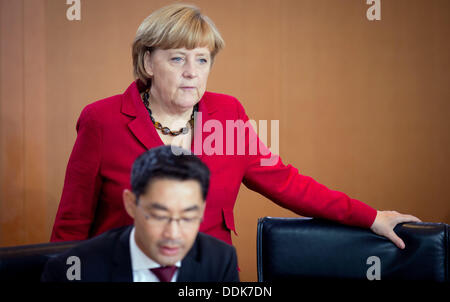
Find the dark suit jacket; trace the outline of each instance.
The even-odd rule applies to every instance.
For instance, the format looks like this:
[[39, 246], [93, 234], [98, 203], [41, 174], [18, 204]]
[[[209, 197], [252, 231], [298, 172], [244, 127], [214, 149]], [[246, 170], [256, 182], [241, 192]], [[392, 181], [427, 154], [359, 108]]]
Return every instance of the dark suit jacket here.
[[[66, 273], [73, 263], [65, 264], [69, 256], [77, 256], [80, 260], [81, 282], [133, 282], [133, 277], [130, 252], [129, 239], [133, 225], [114, 229], [88, 240], [56, 257], [49, 260], [40, 279], [45, 282], [61, 282], [68, 281]], [[237, 259], [235, 248], [209, 235], [199, 232], [191, 249], [182, 261], [177, 280], [179, 282], [239, 282]]]

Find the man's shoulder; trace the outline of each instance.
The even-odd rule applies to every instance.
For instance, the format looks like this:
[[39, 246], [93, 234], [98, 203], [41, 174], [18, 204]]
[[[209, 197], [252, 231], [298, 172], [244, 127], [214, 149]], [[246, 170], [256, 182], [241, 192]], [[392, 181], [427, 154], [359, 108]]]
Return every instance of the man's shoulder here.
[[121, 235], [130, 230], [131, 226], [126, 226], [113, 229], [106, 232], [97, 236], [83, 241], [67, 251], [63, 253], [58, 256], [59, 258], [63, 258], [71, 256], [76, 256], [81, 257], [84, 259], [100, 260], [105, 259], [105, 255], [111, 255], [114, 250], [113, 248], [120, 239]]
[[240, 281], [239, 280], [236, 249], [234, 247], [218, 239], [204, 233], [199, 232], [194, 245], [191, 251], [185, 258], [195, 260], [193, 261], [190, 260], [184, 264], [190, 263], [189, 267], [190, 271], [189, 276], [185, 275], [183, 278], [190, 281], [201, 281], [230, 282]]
[[68, 281], [67, 273], [69, 273], [69, 268], [73, 265], [78, 268], [80, 274], [77, 280], [86, 282], [95, 281], [106, 281], [110, 280], [112, 265], [116, 255], [120, 255], [121, 260], [126, 261], [127, 244], [118, 244], [121, 242], [128, 242], [130, 226], [115, 229], [106, 232], [98, 236], [81, 242], [74, 247], [50, 259], [47, 263], [42, 274], [41, 281], [52, 282], [61, 282]]
[[199, 232], [197, 236], [196, 243], [197, 244], [199, 249], [203, 251], [204, 250], [214, 251], [215, 255], [220, 256], [224, 255], [225, 254], [231, 254], [236, 252], [235, 247], [229, 244], [210, 235], [200, 232]]

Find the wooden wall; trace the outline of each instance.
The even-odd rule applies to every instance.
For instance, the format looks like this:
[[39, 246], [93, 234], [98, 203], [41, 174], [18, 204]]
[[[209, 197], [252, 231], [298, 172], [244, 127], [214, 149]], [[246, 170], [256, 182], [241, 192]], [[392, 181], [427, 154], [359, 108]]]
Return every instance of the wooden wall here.
[[[226, 47], [218, 56], [208, 82], [208, 90], [237, 96], [253, 120], [280, 120], [280, 154], [283, 160], [331, 188], [342, 191], [378, 209], [393, 209], [418, 216], [425, 221], [450, 223], [450, 135], [450, 2], [445, 0], [381, 0], [381, 21], [368, 21], [366, 17], [367, 5], [365, 0], [201, 0], [189, 2], [196, 4], [216, 23], [226, 42]], [[48, 241], [58, 205], [68, 158], [76, 136], [75, 124], [82, 107], [98, 99], [123, 92], [132, 81], [131, 44], [138, 26], [151, 11], [172, 2], [148, 0], [81, 0], [81, 21], [68, 21], [66, 0], [0, 0], [0, 246], [28, 244]], [[236, 223], [239, 235], [232, 238], [238, 250], [242, 281], [256, 281], [256, 224], [259, 216], [295, 216], [242, 186], [235, 209]]]

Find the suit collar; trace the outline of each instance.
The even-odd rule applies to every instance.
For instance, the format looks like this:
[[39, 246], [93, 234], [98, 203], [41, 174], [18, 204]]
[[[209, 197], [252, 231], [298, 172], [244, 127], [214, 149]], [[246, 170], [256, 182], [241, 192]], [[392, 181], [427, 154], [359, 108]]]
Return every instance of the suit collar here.
[[127, 226], [124, 230], [119, 236], [119, 240], [117, 241], [113, 251], [112, 263], [111, 282], [133, 282], [132, 268], [130, 252], [129, 239], [131, 231], [133, 226]]
[[156, 132], [155, 128], [153, 126], [148, 113], [143, 103], [135, 81], [134, 81], [123, 94], [121, 112], [126, 115], [135, 118], [128, 123], [128, 128], [141, 143], [148, 149], [157, 146], [162, 145], [163, 143]]
[[206, 91], [203, 96], [199, 102], [199, 111], [205, 114], [210, 115], [219, 110], [218, 105], [217, 107], [214, 101], [213, 103], [213, 94], [210, 92]]
[[[111, 280], [113, 282], [133, 282], [133, 276], [131, 259], [130, 248], [130, 237], [133, 225], [124, 228], [113, 250]], [[199, 244], [199, 235], [198, 233], [196, 239], [192, 247], [183, 259], [181, 263], [181, 267], [177, 278], [177, 282], [183, 282], [196, 281], [202, 271], [201, 266], [201, 257], [202, 257]]]
[[189, 282], [197, 280], [196, 276], [202, 271], [200, 267], [201, 263], [200, 261], [201, 257], [201, 253], [200, 253], [198, 241], [199, 241], [199, 235], [198, 233], [196, 239], [191, 249], [186, 255], [182, 261], [180, 270], [178, 275], [177, 282]]
[[123, 113], [132, 117], [136, 117], [141, 114], [142, 114], [142, 112], [138, 112], [139, 107], [138, 101], [141, 99], [136, 82], [135, 81], [131, 83], [131, 84], [123, 94], [123, 99], [121, 109], [122, 113]]

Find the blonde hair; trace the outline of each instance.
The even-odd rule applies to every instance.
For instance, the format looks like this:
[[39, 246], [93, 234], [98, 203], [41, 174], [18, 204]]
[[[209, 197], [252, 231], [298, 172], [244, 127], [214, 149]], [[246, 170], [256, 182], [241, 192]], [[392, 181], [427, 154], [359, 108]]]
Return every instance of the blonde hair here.
[[134, 77], [142, 82], [141, 85], [149, 86], [152, 80], [145, 70], [144, 59], [146, 51], [151, 51], [157, 48], [163, 49], [182, 48], [192, 49], [198, 47], [206, 47], [210, 49], [212, 63], [217, 53], [224, 47], [225, 43], [215, 25], [207, 16], [203, 15], [197, 7], [192, 5], [178, 3], [163, 7], [155, 11], [146, 18], [144, 20], [138, 28], [132, 47], [133, 69]]

